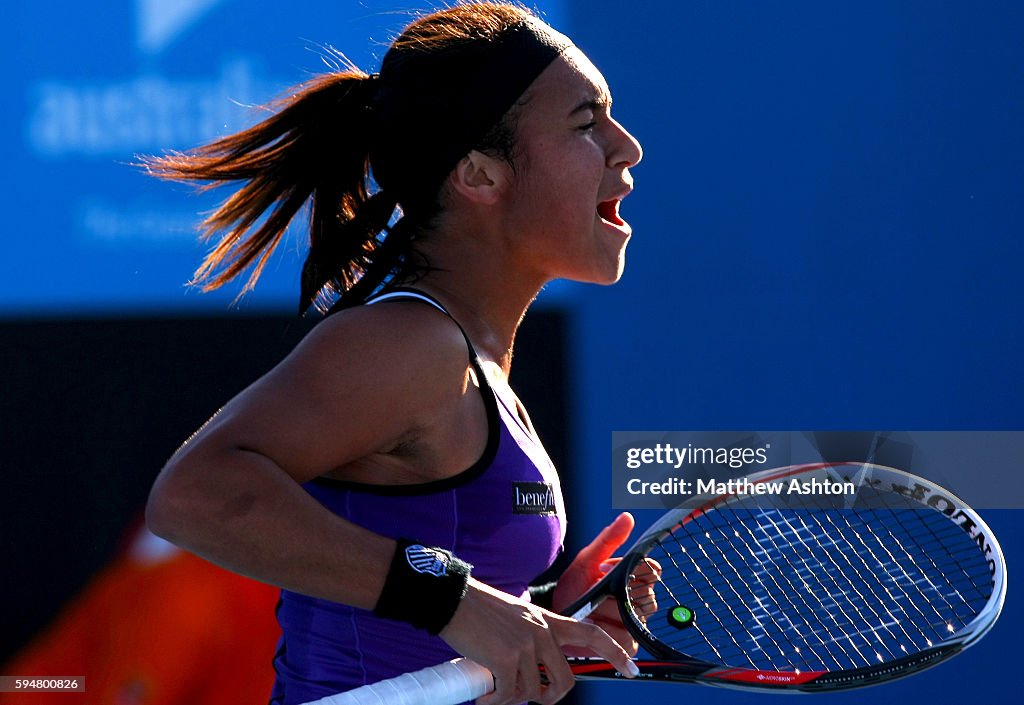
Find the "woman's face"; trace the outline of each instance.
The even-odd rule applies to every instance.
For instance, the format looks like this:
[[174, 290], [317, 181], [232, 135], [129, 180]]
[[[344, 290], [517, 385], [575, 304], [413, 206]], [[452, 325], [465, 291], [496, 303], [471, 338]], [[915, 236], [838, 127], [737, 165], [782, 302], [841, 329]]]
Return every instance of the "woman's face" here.
[[581, 51], [572, 46], [537, 78], [525, 95], [517, 126], [517, 168], [512, 195], [510, 236], [519, 255], [546, 279], [562, 278], [605, 284], [616, 282], [623, 272], [625, 248], [632, 228], [618, 215], [619, 203], [633, 188], [629, 168], [639, 163], [643, 152], [637, 140], [611, 117], [611, 96], [603, 76]]

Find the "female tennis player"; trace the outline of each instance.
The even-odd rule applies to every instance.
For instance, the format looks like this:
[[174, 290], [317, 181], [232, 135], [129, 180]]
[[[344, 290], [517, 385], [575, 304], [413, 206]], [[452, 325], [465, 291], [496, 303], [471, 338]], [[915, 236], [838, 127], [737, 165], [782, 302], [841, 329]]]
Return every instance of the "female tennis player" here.
[[[348, 67], [303, 83], [263, 123], [190, 152], [150, 159], [148, 167], [159, 177], [239, 188], [203, 225], [217, 243], [196, 274], [206, 288], [218, 287], [251, 268], [250, 287], [296, 213], [309, 204], [310, 249], [302, 271], [299, 308], [329, 313], [282, 363], [227, 404], [176, 452], [155, 482], [146, 514], [152, 531], [223, 566], [283, 587], [278, 616], [283, 634], [275, 660], [277, 678], [272, 703], [294, 705], [465, 654], [494, 672], [496, 689], [480, 705], [559, 700], [573, 684], [563, 651], [579, 648], [608, 660], [625, 673], [635, 672], [624, 647], [631, 644], [611, 610], [591, 624], [563, 618], [531, 601], [528, 586], [560, 552], [565, 524], [558, 480], [523, 408], [507, 384], [517, 326], [542, 285], [556, 278], [607, 284], [619, 279], [631, 230], [619, 214], [619, 203], [633, 188], [629, 171], [642, 158], [639, 143], [612, 117], [610, 92], [600, 72], [568, 39], [516, 5], [468, 2], [416, 20], [392, 43], [376, 75]], [[594, 583], [633, 525], [624, 514], [573, 561], [548, 603], [556, 612]]]

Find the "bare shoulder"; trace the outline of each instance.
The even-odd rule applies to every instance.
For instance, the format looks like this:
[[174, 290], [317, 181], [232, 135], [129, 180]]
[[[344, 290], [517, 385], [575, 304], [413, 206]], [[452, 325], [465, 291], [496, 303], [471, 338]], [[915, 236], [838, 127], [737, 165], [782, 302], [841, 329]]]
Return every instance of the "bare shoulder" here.
[[466, 342], [456, 324], [442, 312], [420, 302], [389, 302], [368, 306], [362, 306], [330, 316], [316, 326], [286, 359], [226, 405], [196, 437], [199, 447], [240, 448], [266, 456], [299, 481], [305, 481], [374, 454], [382, 454], [406, 440], [449, 400], [455, 399], [464, 388], [469, 362]]
[[415, 301], [396, 301], [354, 308], [329, 317], [317, 325], [286, 361], [301, 366], [312, 366], [331, 379], [335, 371], [343, 377], [350, 377], [355, 370], [370, 373], [374, 370], [387, 368], [388, 377], [418, 375], [427, 370], [436, 371], [447, 368], [463, 371], [468, 363], [467, 345], [458, 327], [447, 315], [427, 304]]

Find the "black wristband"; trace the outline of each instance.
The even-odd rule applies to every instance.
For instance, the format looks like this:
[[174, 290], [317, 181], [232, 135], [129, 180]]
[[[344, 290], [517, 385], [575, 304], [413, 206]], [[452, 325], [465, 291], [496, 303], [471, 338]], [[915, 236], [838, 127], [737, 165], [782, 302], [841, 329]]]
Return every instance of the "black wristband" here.
[[449, 623], [466, 592], [472, 566], [456, 558], [451, 552], [436, 547], [427, 547], [406, 539], [400, 538], [384, 586], [374, 610], [376, 615], [409, 623], [436, 635]]

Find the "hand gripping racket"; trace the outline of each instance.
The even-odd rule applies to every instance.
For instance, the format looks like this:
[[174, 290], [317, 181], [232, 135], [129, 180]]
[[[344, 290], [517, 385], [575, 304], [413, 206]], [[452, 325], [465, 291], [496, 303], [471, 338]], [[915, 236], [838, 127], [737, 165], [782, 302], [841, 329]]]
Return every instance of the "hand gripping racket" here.
[[[749, 689], [820, 692], [865, 686], [908, 675], [943, 661], [979, 640], [995, 623], [1005, 598], [1006, 576], [1000, 545], [977, 513], [950, 492], [925, 479], [896, 469], [869, 464], [848, 463], [795, 466], [760, 472], [693, 498], [667, 514], [640, 537], [616, 568], [564, 613], [582, 620], [607, 597], [617, 598], [624, 624], [652, 659], [635, 661], [641, 673], [634, 681], [692, 682]], [[452, 705], [476, 698], [494, 689], [490, 672], [465, 658], [319, 700], [316, 705]], [[606, 661], [572, 658], [568, 660], [577, 680], [622, 678]], [[648, 558], [663, 568], [657, 583], [634, 590], [632, 576]]]

